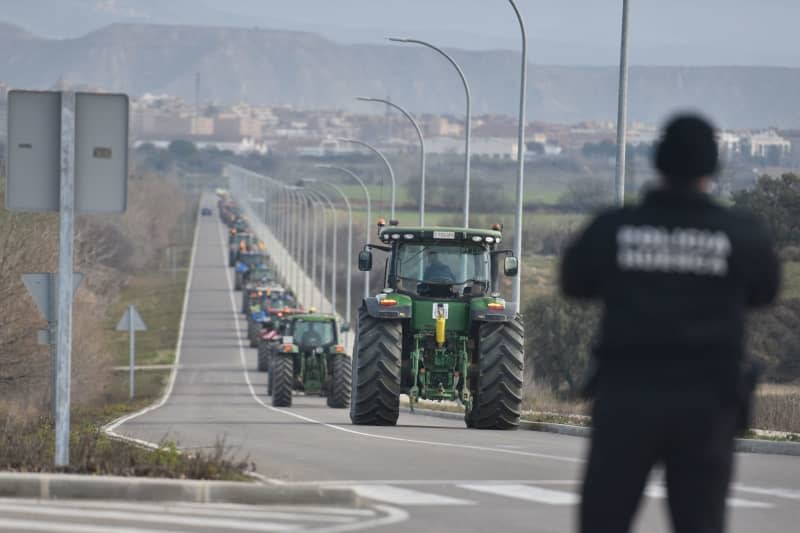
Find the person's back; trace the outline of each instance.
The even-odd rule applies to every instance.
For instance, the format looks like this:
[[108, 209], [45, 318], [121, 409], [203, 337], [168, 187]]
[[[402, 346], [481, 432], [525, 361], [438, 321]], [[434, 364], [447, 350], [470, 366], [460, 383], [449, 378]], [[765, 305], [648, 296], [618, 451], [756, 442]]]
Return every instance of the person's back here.
[[747, 309], [772, 302], [778, 289], [778, 262], [767, 233], [753, 217], [718, 206], [706, 194], [717, 167], [717, 145], [712, 127], [700, 118], [689, 116], [672, 120], [657, 148], [656, 165], [662, 176], [661, 188], [649, 194], [640, 206], [613, 210], [597, 217], [566, 251], [562, 264], [561, 286], [565, 296], [598, 300], [604, 305], [601, 331], [594, 355], [596, 369], [589, 388], [593, 397], [592, 442], [586, 471], [580, 518], [581, 532], [627, 533], [653, 465], [664, 464], [673, 526], [679, 533], [721, 533], [724, 529], [724, 507], [733, 461], [733, 438], [744, 422], [743, 417], [752, 391], [743, 386], [744, 315]]
[[746, 307], [768, 303], [774, 297], [776, 284], [776, 261], [767, 234], [753, 217], [716, 205], [706, 194], [683, 190], [658, 190], [648, 194], [641, 206], [614, 210], [598, 217], [579, 240], [566, 252], [561, 282], [565, 295], [602, 299], [605, 311], [596, 355], [600, 372], [608, 372], [609, 379], [635, 381], [643, 385], [684, 386], [697, 383], [725, 383], [738, 368], [742, 355], [744, 316]]

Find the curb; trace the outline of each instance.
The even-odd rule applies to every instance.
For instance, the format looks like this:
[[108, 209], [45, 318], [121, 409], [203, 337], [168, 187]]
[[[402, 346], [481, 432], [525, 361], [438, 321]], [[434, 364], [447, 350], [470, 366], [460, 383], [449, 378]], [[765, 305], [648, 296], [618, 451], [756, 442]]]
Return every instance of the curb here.
[[0, 497], [47, 499], [75, 499], [174, 502], [215, 503], [231, 503], [251, 505], [333, 505], [358, 506], [361, 502], [356, 493], [350, 489], [313, 486], [271, 485], [252, 483], [206, 481], [73, 475], [69, 474], [42, 474], [0, 473]]
[[[800, 456], [800, 443], [752, 439], [735, 439], [735, 451], [740, 453], [771, 455]], [[521, 420], [518, 429], [558, 434], [576, 437], [587, 438], [591, 436], [591, 427]], [[418, 408], [412, 413], [407, 405], [401, 408], [407, 413], [429, 416], [455, 420], [463, 420], [463, 413]]]

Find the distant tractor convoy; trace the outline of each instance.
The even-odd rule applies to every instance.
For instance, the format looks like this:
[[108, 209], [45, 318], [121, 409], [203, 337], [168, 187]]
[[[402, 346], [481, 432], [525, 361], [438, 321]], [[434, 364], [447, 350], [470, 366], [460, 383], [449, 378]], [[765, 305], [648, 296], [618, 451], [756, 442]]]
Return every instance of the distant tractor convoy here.
[[267, 391], [274, 407], [291, 407], [293, 394], [323, 395], [329, 408], [350, 408], [350, 420], [357, 425], [396, 425], [399, 415], [401, 394], [406, 394], [412, 411], [419, 400], [454, 401], [464, 406], [466, 427], [481, 429], [515, 429], [519, 423], [522, 397], [524, 329], [520, 315], [500, 296], [501, 276], [513, 277], [519, 272], [517, 258], [502, 246], [503, 236], [499, 224], [489, 230], [472, 228], [406, 227], [379, 222], [379, 244], [366, 244], [358, 257], [359, 271], [371, 271], [374, 251], [387, 253], [383, 291], [361, 302], [352, 359], [340, 341], [337, 317], [304, 309], [292, 292], [282, 286], [263, 242], [254, 234], [241, 207], [225, 191], [218, 191], [220, 219], [230, 228], [228, 265], [235, 268], [235, 290], [242, 291], [241, 311], [247, 319], [247, 336], [250, 346], [257, 349], [258, 371], [267, 373]]

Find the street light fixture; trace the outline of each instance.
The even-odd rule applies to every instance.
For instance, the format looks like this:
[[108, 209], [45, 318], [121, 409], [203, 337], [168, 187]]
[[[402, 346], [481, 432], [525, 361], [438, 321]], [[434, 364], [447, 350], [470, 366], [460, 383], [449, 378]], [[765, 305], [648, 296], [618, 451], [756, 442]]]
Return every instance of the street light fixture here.
[[619, 206], [624, 205], [625, 188], [626, 142], [628, 91], [628, 24], [629, 4], [628, 0], [623, 0], [623, 6], [621, 34], [618, 100], [617, 135], [617, 149], [615, 183], [615, 191], [616, 201]]
[[338, 141], [342, 142], [355, 144], [364, 147], [368, 149], [381, 158], [389, 173], [392, 188], [391, 190], [390, 213], [390, 220], [395, 220], [396, 194], [396, 178], [392, 166], [382, 152], [370, 144], [359, 140], [347, 138], [339, 138]]
[[[372, 211], [371, 206], [371, 198], [367, 187], [363, 180], [355, 173], [347, 168], [331, 165], [322, 165], [315, 165], [316, 168], [332, 170], [343, 172], [355, 180], [361, 187], [365, 195], [367, 208], [366, 233], [366, 244], [370, 244], [370, 237], [372, 230], [372, 224], [371, 215]], [[366, 271], [364, 274], [364, 298], [369, 298], [370, 294], [370, 272]]]
[[466, 99], [465, 138], [465, 176], [464, 189], [465, 193], [463, 211], [463, 227], [469, 227], [470, 191], [470, 187], [471, 179], [470, 175], [471, 159], [471, 92], [468, 82], [462, 69], [452, 56], [433, 44], [421, 40], [404, 38], [389, 38], [388, 41], [407, 44], [416, 44], [424, 46], [437, 52], [450, 62], [450, 63], [456, 70], [461, 80], [464, 87]]
[[420, 174], [421, 180], [420, 187], [419, 226], [424, 226], [425, 212], [426, 169], [426, 154], [424, 137], [418, 123], [411, 115], [408, 111], [396, 104], [386, 99], [362, 97], [356, 97], [358, 101], [383, 103], [401, 112], [411, 123], [416, 131], [420, 144], [421, 153], [420, 160]]
[[[526, 111], [527, 65], [527, 32], [524, 19], [515, 1], [509, 0], [518, 20], [521, 32], [521, 69], [518, 135], [518, 155], [517, 190], [514, 239], [513, 244], [514, 251], [520, 263], [522, 262], [522, 240], [524, 196], [524, 170], [526, 146], [525, 141]], [[517, 276], [512, 279], [512, 304], [518, 312], [521, 305], [521, 276]]]

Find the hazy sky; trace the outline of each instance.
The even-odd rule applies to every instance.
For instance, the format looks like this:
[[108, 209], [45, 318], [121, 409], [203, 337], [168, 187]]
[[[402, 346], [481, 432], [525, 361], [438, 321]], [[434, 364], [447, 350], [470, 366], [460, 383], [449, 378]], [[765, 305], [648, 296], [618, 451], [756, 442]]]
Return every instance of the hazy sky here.
[[[386, 35], [415, 36], [445, 46], [478, 49], [516, 49], [520, 36], [507, 0], [0, 0], [0, 19], [23, 26], [37, 34], [59, 37], [77, 36], [113, 22], [139, 22], [262, 27], [314, 31], [343, 43], [381, 43]], [[631, 61], [636, 64], [703, 65], [763, 65], [800, 67], [800, 55], [796, 33], [800, 17], [800, 0], [631, 0]], [[618, 58], [621, 0], [517, 0], [528, 22], [531, 43], [530, 56], [533, 63], [600, 65], [616, 64]]]

